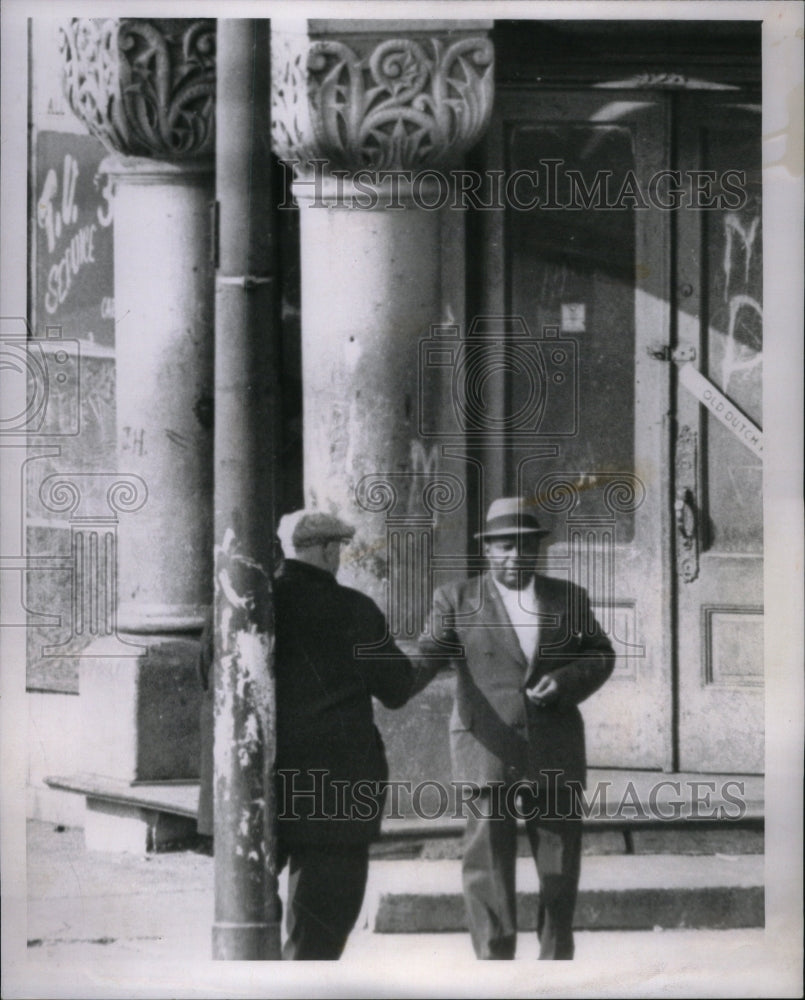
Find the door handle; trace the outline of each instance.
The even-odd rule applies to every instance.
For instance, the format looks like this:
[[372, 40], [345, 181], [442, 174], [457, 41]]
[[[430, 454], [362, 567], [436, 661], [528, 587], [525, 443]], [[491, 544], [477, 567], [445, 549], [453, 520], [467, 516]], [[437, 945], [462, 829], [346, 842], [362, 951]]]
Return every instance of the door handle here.
[[696, 432], [687, 425], [679, 429], [676, 442], [676, 461], [675, 466], [676, 490], [674, 505], [674, 518], [676, 530], [676, 562], [678, 575], [685, 584], [697, 579], [699, 567], [699, 539], [697, 498], [698, 492], [698, 441]]
[[683, 541], [690, 544], [696, 540], [697, 518], [696, 510], [690, 489], [680, 487], [677, 492], [675, 503], [675, 517], [677, 530]]

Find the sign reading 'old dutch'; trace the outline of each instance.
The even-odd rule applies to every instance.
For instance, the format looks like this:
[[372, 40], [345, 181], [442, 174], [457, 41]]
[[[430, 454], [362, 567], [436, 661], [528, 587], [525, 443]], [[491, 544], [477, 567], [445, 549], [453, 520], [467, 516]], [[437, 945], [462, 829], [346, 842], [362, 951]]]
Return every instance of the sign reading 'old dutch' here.
[[94, 342], [112, 347], [114, 343], [113, 253], [112, 236], [112, 196], [108, 179], [97, 171], [106, 152], [97, 140], [89, 136], [43, 131], [37, 137], [35, 191], [36, 242], [35, 300], [37, 332], [41, 335], [47, 327], [60, 327], [62, 336]]

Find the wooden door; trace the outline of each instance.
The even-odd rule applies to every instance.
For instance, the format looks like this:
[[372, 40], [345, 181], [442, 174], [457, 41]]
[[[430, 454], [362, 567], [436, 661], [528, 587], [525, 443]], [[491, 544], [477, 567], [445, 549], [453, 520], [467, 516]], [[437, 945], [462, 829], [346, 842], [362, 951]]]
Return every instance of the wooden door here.
[[[552, 576], [569, 577], [589, 589], [597, 615], [609, 633], [618, 654], [614, 677], [583, 706], [591, 765], [666, 769], [672, 764], [672, 610], [668, 444], [671, 366], [656, 362], [657, 344], [670, 343], [671, 213], [655, 208], [645, 196], [652, 177], [668, 165], [670, 146], [670, 102], [667, 94], [517, 87], [497, 94], [495, 116], [478, 165], [507, 177], [506, 208], [475, 212], [466, 249], [471, 268], [480, 266], [480, 281], [470, 280], [470, 315], [505, 319], [510, 353], [504, 357], [496, 346], [498, 432], [477, 455], [485, 473], [484, 498], [518, 492], [533, 499], [551, 532], [544, 570]], [[540, 378], [525, 378], [530, 349]], [[529, 426], [525, 418], [535, 412], [539, 419]]]
[[706, 405], [689, 390], [679, 370], [675, 394], [676, 432], [674, 475], [679, 711], [678, 748], [680, 769], [716, 772], [763, 772], [763, 583], [762, 462], [748, 424], [762, 425], [762, 253], [760, 104], [745, 98], [709, 93], [678, 96], [679, 162], [695, 177], [714, 203], [698, 209], [677, 212], [676, 333], [678, 363], [693, 365], [712, 385]]

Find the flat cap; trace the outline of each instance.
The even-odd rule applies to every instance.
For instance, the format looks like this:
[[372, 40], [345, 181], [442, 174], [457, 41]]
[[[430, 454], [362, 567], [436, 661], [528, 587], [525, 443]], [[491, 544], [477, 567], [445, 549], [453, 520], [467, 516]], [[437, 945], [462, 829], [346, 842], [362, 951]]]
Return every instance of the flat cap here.
[[294, 549], [298, 549], [335, 540], [348, 540], [352, 538], [356, 529], [335, 515], [321, 511], [303, 509], [283, 516], [280, 520], [277, 532], [287, 556], [288, 542]]

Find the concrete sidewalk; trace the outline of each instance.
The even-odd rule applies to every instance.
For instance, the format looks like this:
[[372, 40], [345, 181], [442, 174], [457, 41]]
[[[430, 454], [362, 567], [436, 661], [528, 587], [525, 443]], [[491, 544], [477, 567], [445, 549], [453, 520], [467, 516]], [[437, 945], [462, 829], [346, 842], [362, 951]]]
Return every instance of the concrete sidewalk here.
[[[374, 933], [382, 895], [428, 885], [434, 893], [454, 894], [455, 861], [373, 861], [366, 908], [340, 963], [303, 964], [317, 976], [293, 987], [299, 967], [242, 963], [210, 962], [214, 858], [190, 851], [133, 855], [85, 851], [81, 829], [58, 830], [51, 825], [31, 820], [28, 824], [26, 961], [4, 971], [4, 997], [169, 996], [427, 996], [582, 995], [566, 983], [587, 977], [584, 996], [712, 995], [795, 996], [799, 968], [789, 946], [756, 928], [722, 930], [579, 931], [575, 963], [540, 963], [539, 980], [550, 992], [535, 988], [534, 974], [522, 971], [538, 954], [535, 934], [520, 934], [515, 972], [489, 971], [490, 963], [476, 963], [467, 933]], [[737, 862], [742, 879], [753, 885], [762, 874], [762, 856], [744, 858], [586, 857], [587, 887], [624, 877], [611, 867], [653, 861], [671, 893], [685, 884], [684, 864], [704, 860], [729, 873]], [[499, 986], [501, 976], [525, 976], [521, 988]], [[22, 971], [31, 991], [13, 989]], [[134, 979], [109, 971], [120, 962]], [[625, 969], [635, 967], [637, 979], [626, 981]], [[667, 992], [670, 981], [690, 992]], [[170, 987], [156, 986], [170, 969]], [[195, 970], [189, 979], [179, 968], [185, 966]], [[742, 992], [749, 983], [757, 985], [753, 992]], [[204, 986], [195, 981], [204, 971]]]
[[[173, 937], [186, 921], [179, 916], [183, 910], [208, 928], [212, 922], [214, 858], [189, 850], [165, 853], [119, 854], [86, 850], [81, 830], [70, 828], [60, 832], [50, 824], [28, 821], [28, 940], [34, 948], [65, 940], [97, 942], [108, 939], [157, 942]], [[760, 854], [710, 855], [589, 855], [584, 858], [575, 926], [581, 930], [633, 930], [761, 927], [764, 921], [763, 894], [764, 857]], [[365, 902], [358, 926], [379, 934], [466, 931], [459, 859], [374, 860], [371, 864]], [[535, 929], [538, 880], [531, 858], [517, 858], [517, 878], [520, 927], [525, 931]]]

